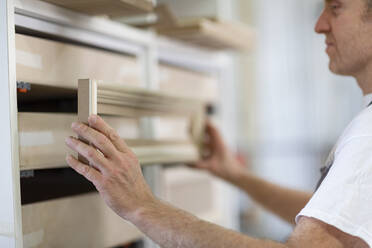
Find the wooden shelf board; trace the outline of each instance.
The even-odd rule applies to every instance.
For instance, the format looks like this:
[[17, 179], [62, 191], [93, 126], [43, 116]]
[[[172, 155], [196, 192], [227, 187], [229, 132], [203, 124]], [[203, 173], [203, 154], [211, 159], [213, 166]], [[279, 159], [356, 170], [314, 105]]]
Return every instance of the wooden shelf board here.
[[215, 50], [234, 49], [239, 49], [246, 50], [250, 49], [252, 45], [253, 33], [250, 29], [241, 24], [218, 21], [214, 21], [206, 19], [201, 19], [197, 22], [187, 23], [170, 27], [157, 28], [158, 33], [162, 35], [167, 36], [195, 45]]
[[153, 1], [147, 0], [41, 0], [47, 2], [63, 7], [79, 12], [84, 13], [90, 15], [106, 15], [111, 17], [115, 17], [128, 16], [142, 14], [150, 12], [154, 9]]

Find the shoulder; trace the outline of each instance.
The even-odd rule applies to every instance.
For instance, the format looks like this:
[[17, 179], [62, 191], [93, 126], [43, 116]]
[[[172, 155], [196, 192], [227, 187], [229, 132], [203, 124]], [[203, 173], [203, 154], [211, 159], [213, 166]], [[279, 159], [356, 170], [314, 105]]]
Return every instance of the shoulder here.
[[339, 150], [345, 145], [349, 143], [355, 143], [352, 141], [357, 141], [360, 139], [366, 141], [370, 140], [372, 143], [372, 106], [370, 107], [365, 109], [358, 114], [351, 122], [344, 131], [342, 135], [340, 137], [337, 143], [337, 150], [335, 151]]

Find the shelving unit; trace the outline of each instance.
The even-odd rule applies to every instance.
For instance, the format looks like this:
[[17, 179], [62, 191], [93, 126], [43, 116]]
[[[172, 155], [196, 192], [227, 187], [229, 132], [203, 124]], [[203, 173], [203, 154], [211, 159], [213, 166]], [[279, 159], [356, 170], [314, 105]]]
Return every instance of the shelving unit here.
[[[9, 121], [0, 122], [0, 134], [2, 138], [1, 148], [0, 199], [2, 203], [0, 214], [0, 247], [44, 247], [57, 246], [68, 239], [73, 242], [75, 233], [87, 230], [75, 243], [68, 243], [70, 247], [77, 246], [82, 247], [87, 237], [99, 247], [110, 246], [143, 238], [142, 234], [135, 228], [114, 215], [102, 202], [97, 193], [93, 192], [86, 194], [21, 204], [21, 183], [26, 178], [46, 178], [37, 172], [54, 172], [55, 167], [64, 172], [64, 165], [44, 157], [37, 162], [29, 150], [27, 159], [23, 154], [36, 143], [26, 143], [36, 135], [44, 134], [46, 139], [55, 136], [48, 131], [48, 118], [55, 118], [64, 131], [56, 135], [61, 138], [69, 132], [63, 127], [76, 118], [73, 101], [62, 105], [68, 112], [52, 113], [31, 112], [27, 107], [33, 100], [26, 95], [19, 95], [19, 109], [26, 108], [19, 112], [17, 108], [16, 81], [31, 83], [31, 90], [41, 90], [36, 98], [50, 100], [48, 87], [64, 87], [66, 91], [59, 89], [59, 95], [63, 97], [77, 90], [77, 82], [78, 78], [96, 77], [119, 84], [150, 90], [163, 90], [173, 94], [163, 77], [170, 68], [174, 71], [181, 70], [197, 79], [209, 78], [209, 84], [215, 83], [218, 88], [231, 77], [231, 71], [225, 69], [231, 65], [228, 56], [183, 44], [173, 40], [157, 37], [151, 32], [140, 30], [102, 18], [89, 16], [37, 0], [8, 0], [0, 2], [0, 76], [5, 90], [0, 91], [0, 114]], [[162, 134], [162, 126], [171, 124], [173, 120], [154, 118], [145, 118], [130, 120], [116, 119], [110, 116], [113, 127], [125, 124], [130, 129], [123, 131], [125, 135], [138, 132], [143, 140], [158, 139]], [[173, 172], [167, 170], [160, 164], [143, 167], [145, 177], [155, 194], [168, 200], [164, 188], [163, 176], [172, 177]], [[99, 64], [94, 64], [94, 59], [99, 57], [100, 61], [105, 60], [104, 71], [112, 69], [116, 72], [111, 75], [122, 75], [116, 78], [101, 78], [108, 74], [94, 70]], [[194, 214], [216, 222], [222, 221], [218, 208]], [[65, 211], [73, 212], [88, 221], [77, 224], [70, 222], [77, 218]], [[89, 211], [80, 214], [81, 208], [92, 208], [92, 213], [99, 219], [90, 219]], [[213, 95], [208, 98], [210, 102], [217, 105], [222, 103]], [[36, 130], [32, 123], [36, 118], [41, 123]], [[74, 66], [70, 71], [63, 67], [69, 63]], [[58, 229], [62, 226], [71, 226], [63, 232]], [[114, 66], [121, 62], [127, 69]], [[91, 60], [80, 61], [85, 55]], [[213, 178], [205, 183], [213, 185]], [[102, 225], [102, 229], [88, 228]], [[116, 231], [112, 231], [108, 226], [113, 226]], [[123, 230], [128, 235], [123, 235], [119, 230]], [[50, 54], [56, 51], [54, 59]], [[154, 247], [149, 242], [146, 247]], [[207, 97], [200, 93], [199, 98]], [[183, 94], [175, 94], [178, 98]], [[93, 71], [98, 75], [91, 75]], [[62, 142], [57, 139], [56, 144]], [[180, 83], [178, 87], [186, 84]]]

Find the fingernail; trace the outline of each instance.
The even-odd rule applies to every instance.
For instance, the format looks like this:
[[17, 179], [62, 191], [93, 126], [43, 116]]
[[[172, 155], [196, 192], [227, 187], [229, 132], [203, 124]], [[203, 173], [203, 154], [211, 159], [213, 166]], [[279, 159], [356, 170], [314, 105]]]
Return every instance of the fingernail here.
[[68, 137], [66, 137], [65, 140], [66, 143], [70, 144], [74, 142], [74, 138], [70, 136]]
[[73, 122], [71, 125], [71, 128], [75, 128], [73, 129], [78, 128], [79, 124], [77, 122]]
[[97, 120], [97, 116], [93, 114], [89, 116], [88, 121], [90, 124], [95, 124]]

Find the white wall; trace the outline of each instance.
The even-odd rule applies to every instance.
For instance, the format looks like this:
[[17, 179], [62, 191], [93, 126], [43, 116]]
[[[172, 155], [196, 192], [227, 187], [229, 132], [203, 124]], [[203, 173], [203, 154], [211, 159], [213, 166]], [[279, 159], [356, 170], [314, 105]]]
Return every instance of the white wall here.
[[[251, 131], [245, 131], [249, 140], [241, 141], [242, 145], [253, 153], [254, 162], [253, 169], [257, 174], [274, 182], [289, 186], [312, 191], [320, 175], [319, 170], [325, 157], [342, 130], [350, 120], [361, 108], [361, 93], [353, 79], [338, 77], [330, 73], [328, 69], [328, 59], [325, 53], [324, 37], [314, 33], [314, 26], [317, 18], [322, 8], [322, 0], [311, 1], [307, 0], [251, 0], [250, 13], [255, 14], [251, 18], [256, 27], [257, 35], [257, 45], [253, 61], [255, 69], [254, 83], [247, 82], [254, 93], [254, 103], [248, 99], [252, 113], [249, 118], [255, 122], [254, 138]], [[244, 226], [248, 232], [257, 236], [281, 240], [285, 239], [291, 230], [290, 226], [261, 210], [255, 210]], [[244, 127], [240, 127], [244, 133]]]

